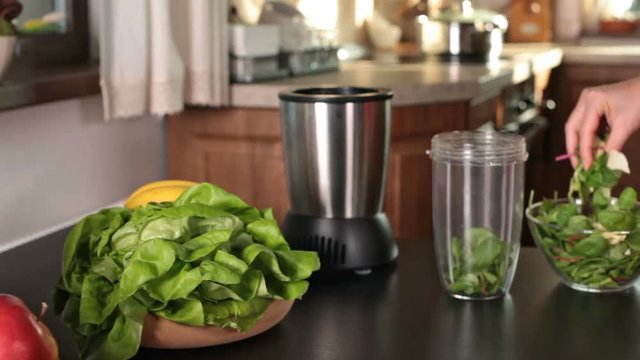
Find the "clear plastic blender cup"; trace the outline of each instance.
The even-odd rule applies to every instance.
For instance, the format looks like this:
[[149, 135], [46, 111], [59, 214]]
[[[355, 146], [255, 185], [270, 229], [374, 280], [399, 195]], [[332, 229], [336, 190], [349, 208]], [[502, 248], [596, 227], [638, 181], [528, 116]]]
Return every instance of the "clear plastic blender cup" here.
[[456, 131], [436, 135], [432, 138], [430, 154], [433, 165], [432, 175], [434, 239], [438, 268], [443, 287], [454, 297], [464, 299], [492, 299], [501, 297], [508, 293], [515, 271], [519, 250], [524, 207], [524, 171], [527, 155], [525, 139], [518, 135], [494, 132]]

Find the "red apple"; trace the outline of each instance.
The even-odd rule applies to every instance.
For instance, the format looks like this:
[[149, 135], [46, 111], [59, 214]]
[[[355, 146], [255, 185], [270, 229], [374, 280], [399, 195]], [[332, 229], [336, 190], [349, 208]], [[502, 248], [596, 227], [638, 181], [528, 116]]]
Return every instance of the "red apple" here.
[[[58, 346], [48, 327], [33, 314], [23, 301], [12, 295], [4, 294], [0, 294], [0, 359], [25, 360], [53, 360], [58, 359]], [[43, 303], [43, 308], [41, 317], [46, 310], [46, 304]]]

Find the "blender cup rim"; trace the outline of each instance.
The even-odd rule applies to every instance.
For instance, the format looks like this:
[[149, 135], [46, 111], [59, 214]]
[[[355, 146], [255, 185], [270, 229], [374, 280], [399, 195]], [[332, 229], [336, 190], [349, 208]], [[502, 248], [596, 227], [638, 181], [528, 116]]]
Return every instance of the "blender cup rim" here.
[[431, 139], [431, 149], [426, 152], [435, 161], [441, 161], [473, 165], [494, 166], [523, 162], [527, 160], [528, 156], [525, 137], [515, 134], [480, 131], [454, 131], [437, 134]]
[[316, 87], [302, 88], [282, 91], [278, 94], [280, 101], [307, 103], [353, 103], [377, 101], [384, 101], [392, 98], [393, 93], [390, 89], [382, 88], [376, 88], [349, 86], [314, 86]]

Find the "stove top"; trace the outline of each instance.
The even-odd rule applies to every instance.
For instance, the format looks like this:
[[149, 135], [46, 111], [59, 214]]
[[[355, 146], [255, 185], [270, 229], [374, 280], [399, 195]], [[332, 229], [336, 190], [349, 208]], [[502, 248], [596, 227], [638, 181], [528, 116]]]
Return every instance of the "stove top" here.
[[485, 55], [453, 55], [449, 54], [435, 55], [427, 55], [419, 53], [398, 54], [392, 53], [377, 53], [359, 60], [365, 60], [374, 61], [379, 63], [396, 64], [436, 63], [449, 63], [472, 64], [486, 64], [492, 62], [509, 59], [505, 56]]
[[441, 62], [469, 63], [474, 63], [481, 64], [489, 62], [496, 59], [488, 55], [454, 55], [450, 54], [432, 55], [426, 55], [420, 54], [418, 55], [404, 55], [398, 56], [399, 62], [404, 63], [415, 63], [428, 61]]

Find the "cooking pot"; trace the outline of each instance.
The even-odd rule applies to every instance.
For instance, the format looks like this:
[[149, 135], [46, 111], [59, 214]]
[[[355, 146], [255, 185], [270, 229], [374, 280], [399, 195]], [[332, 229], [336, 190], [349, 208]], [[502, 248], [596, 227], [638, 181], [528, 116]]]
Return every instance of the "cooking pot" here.
[[470, 1], [466, 0], [450, 8], [428, 14], [421, 14], [416, 17], [417, 40], [423, 53], [429, 55], [441, 55], [483, 57], [495, 58], [499, 56], [502, 49], [503, 40], [508, 24], [506, 17], [492, 11], [472, 8]]

